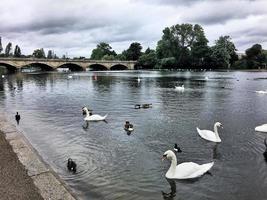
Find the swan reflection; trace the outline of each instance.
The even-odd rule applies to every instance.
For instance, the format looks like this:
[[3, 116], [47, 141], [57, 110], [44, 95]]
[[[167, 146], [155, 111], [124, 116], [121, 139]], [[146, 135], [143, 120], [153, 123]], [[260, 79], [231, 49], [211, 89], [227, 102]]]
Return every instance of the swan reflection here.
[[173, 200], [173, 199], [176, 195], [176, 184], [174, 180], [170, 179], [167, 179], [166, 177], [166, 179], [170, 185], [171, 191], [168, 193], [164, 193], [166, 192], [162, 191], [162, 195], [164, 200]]

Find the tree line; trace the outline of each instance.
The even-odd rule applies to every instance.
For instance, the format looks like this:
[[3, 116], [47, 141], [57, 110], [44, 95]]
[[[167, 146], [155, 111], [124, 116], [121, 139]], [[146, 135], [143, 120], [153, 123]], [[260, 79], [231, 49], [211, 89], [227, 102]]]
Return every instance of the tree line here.
[[[162, 38], [158, 41], [155, 49], [147, 48], [144, 52], [142, 45], [138, 42], [134, 42], [125, 50], [120, 53], [116, 53], [108, 43], [102, 42], [97, 44], [96, 48], [92, 50], [90, 59], [95, 60], [132, 60], [137, 61], [137, 67], [144, 69], [178, 69], [183, 68], [206, 69], [245, 69], [266, 68], [267, 60], [267, 51], [263, 49], [260, 44], [255, 44], [246, 50], [244, 55], [238, 57], [236, 48], [230, 36], [220, 36], [212, 47], [208, 45], [208, 40], [205, 35], [204, 29], [199, 24], [177, 24], [170, 27], [166, 27], [163, 31]], [[58, 58], [56, 54], [51, 50], [48, 50], [47, 57], [43, 48], [34, 50], [31, 56], [22, 55], [20, 47], [16, 45], [13, 54], [12, 49], [12, 43], [8, 43], [5, 50], [1, 55], [3, 49], [0, 36], [0, 56], [27, 57], [54, 59]], [[61, 58], [68, 58], [64, 54]], [[86, 57], [79, 57], [78, 59], [83, 59]]]

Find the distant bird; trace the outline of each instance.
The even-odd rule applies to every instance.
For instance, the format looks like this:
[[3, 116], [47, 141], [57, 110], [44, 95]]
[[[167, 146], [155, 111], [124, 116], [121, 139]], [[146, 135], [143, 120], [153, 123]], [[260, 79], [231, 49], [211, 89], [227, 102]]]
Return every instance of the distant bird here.
[[266, 148], [266, 149], [264, 153], [263, 154], [264, 157], [267, 163], [267, 142], [265, 137], [264, 143]]
[[209, 130], [200, 130], [198, 127], [196, 128], [198, 133], [200, 136], [201, 137], [206, 140], [218, 143], [222, 142], [221, 141], [221, 140], [219, 136], [217, 127], [219, 127], [223, 128], [222, 124], [220, 122], [216, 122], [214, 125], [214, 132]]
[[105, 120], [108, 115], [106, 114], [105, 116], [101, 116], [97, 114], [93, 114], [90, 112], [89, 111], [87, 107], [83, 107], [82, 111], [84, 112], [82, 113], [86, 113], [86, 117], [83, 119], [86, 121], [105, 121]]
[[256, 93], [263, 94], [267, 94], [267, 90], [263, 91], [265, 90], [259, 90], [261, 91], [256, 91]]
[[3, 75], [0, 77], [5, 78], [5, 76]]
[[131, 133], [134, 129], [132, 124], [128, 121], [126, 121], [124, 127], [124, 129], [127, 133]]
[[75, 173], [76, 172], [76, 168], [77, 166], [75, 162], [70, 158], [69, 158], [67, 163], [67, 167], [69, 171], [71, 171]]
[[174, 148], [174, 152], [179, 153], [183, 152], [182, 151], [178, 145], [176, 144], [178, 143], [175, 143]]
[[137, 79], [138, 83], [142, 80], [138, 77]]
[[74, 77], [72, 75], [68, 75], [68, 79], [72, 79]]
[[184, 85], [180, 86], [175, 86], [175, 89], [179, 91], [184, 91]]

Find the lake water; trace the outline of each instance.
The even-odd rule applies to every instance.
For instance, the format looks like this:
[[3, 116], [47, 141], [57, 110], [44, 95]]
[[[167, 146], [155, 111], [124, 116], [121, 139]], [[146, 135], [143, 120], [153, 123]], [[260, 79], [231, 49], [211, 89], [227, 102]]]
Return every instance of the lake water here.
[[[0, 79], [0, 101], [1, 109], [7, 113], [12, 121], [17, 110], [22, 118], [19, 128], [46, 161], [72, 189], [80, 199], [99, 199], [155, 200], [159, 199], [200, 200], [212, 199], [217, 200], [267, 200], [267, 164], [264, 160], [262, 154], [265, 149], [263, 141], [267, 134], [254, 132], [254, 127], [267, 122], [267, 95], [255, 93], [255, 90], [267, 90], [267, 72], [183, 72], [129, 71], [113, 72], [100, 72], [62, 73], [57, 72], [43, 73], [20, 73], [6, 76]], [[178, 143], [183, 152], [178, 155], [178, 162], [192, 161], [201, 164], [214, 160], [215, 164], [209, 173], [193, 181], [182, 181], [168, 182], [165, 178], [165, 174], [171, 164], [167, 161], [162, 162], [161, 157], [166, 150], [173, 149], [174, 143]], [[217, 145], [204, 140], [199, 137], [196, 131], [197, 126], [202, 129], [213, 129], [213, 124], [217, 121], [221, 122], [225, 128], [218, 130], [223, 142]], [[88, 128], [84, 128], [82, 106], [88, 106], [96, 114], [104, 115], [108, 112], [107, 123], [103, 122], [90, 123]], [[70, 156], [78, 165], [76, 174], [69, 173], [65, 165]], [[127, 135], [123, 129], [126, 119], [134, 125], [135, 130], [131, 135]], [[152, 103], [153, 107], [149, 109], [134, 109], [134, 105], [140, 103]], [[175, 91], [174, 87], [183, 84], [185, 88], [184, 92]], [[170, 196], [163, 194], [171, 191], [177, 195]], [[141, 79], [139, 84], [137, 80], [138, 75]], [[71, 74], [72, 78], [67, 77]]]

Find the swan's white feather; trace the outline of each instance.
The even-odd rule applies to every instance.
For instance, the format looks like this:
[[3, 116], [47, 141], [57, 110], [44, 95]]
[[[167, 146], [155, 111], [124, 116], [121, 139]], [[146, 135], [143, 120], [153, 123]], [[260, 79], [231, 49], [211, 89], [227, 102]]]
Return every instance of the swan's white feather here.
[[171, 165], [165, 176], [169, 179], [191, 179], [196, 178], [201, 176], [211, 169], [214, 164], [214, 162], [212, 162], [200, 165], [196, 163], [192, 162], [185, 162], [180, 164], [176, 166], [173, 166], [177, 164], [177, 160], [176, 155], [171, 151], [169, 150], [164, 153], [164, 154], [168, 153], [169, 158], [167, 156], [167, 158], [171, 160]]
[[197, 126], [197, 131], [202, 138], [213, 142], [219, 142], [217, 143], [221, 142], [221, 139], [220, 138], [216, 138], [215, 133], [213, 131], [207, 130], [200, 130]]
[[255, 131], [262, 132], [267, 132], [267, 124], [263, 124], [263, 125], [255, 127]]

